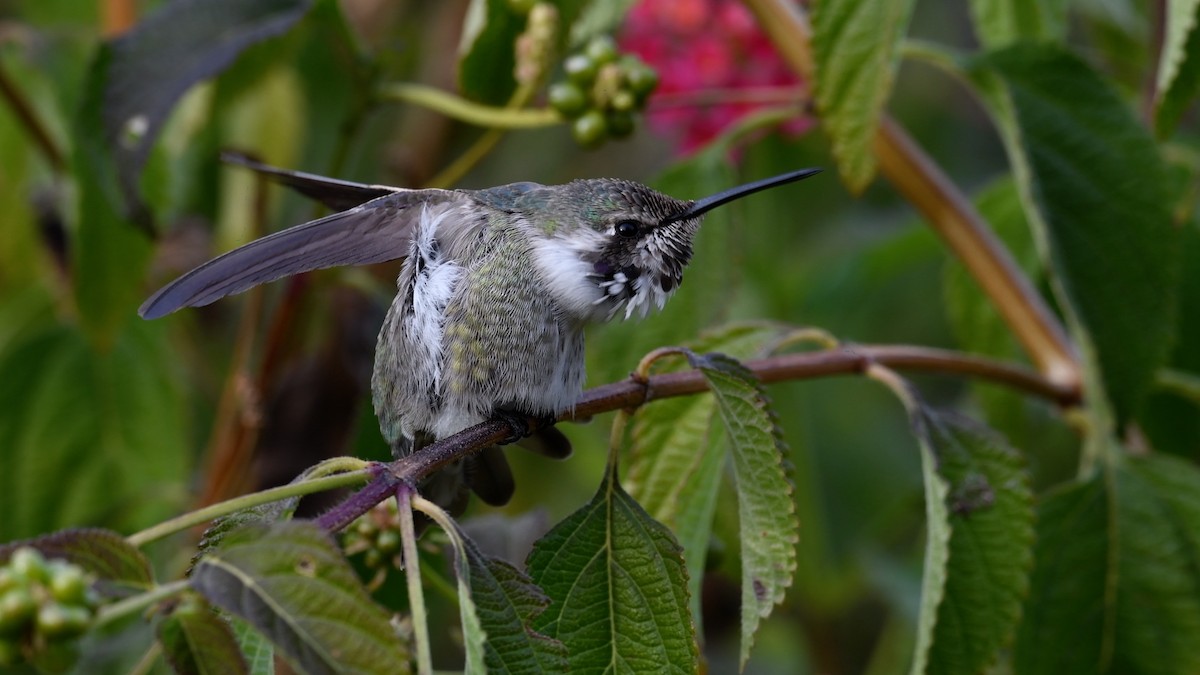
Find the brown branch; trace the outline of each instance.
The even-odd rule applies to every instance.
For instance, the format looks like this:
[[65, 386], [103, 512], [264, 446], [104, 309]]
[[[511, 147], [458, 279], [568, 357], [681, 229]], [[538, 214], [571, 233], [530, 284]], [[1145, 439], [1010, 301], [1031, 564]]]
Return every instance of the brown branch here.
[[[928, 221], [985, 291], [1039, 369], [1049, 380], [1075, 390], [1081, 386], [1081, 378], [1076, 354], [1062, 326], [969, 201], [896, 122], [885, 114], [874, 139], [874, 148], [881, 172]], [[792, 0], [744, 0], [771, 38], [778, 51], [807, 82], [814, 82], [815, 69], [811, 51], [811, 29], [801, 9]]]
[[8, 104], [18, 121], [25, 129], [52, 168], [59, 173], [66, 172], [66, 163], [63, 153], [46, 128], [41, 122], [27, 99], [11, 80], [0, 63], [0, 95]]
[[[898, 345], [892, 346], [849, 345], [824, 351], [780, 355], [744, 363], [764, 384], [836, 375], [861, 374], [874, 364], [910, 371], [969, 375], [1002, 384], [1050, 400], [1062, 406], [1079, 404], [1079, 390], [1051, 380], [1025, 367], [978, 356], [943, 349]], [[387, 464], [388, 470], [365, 488], [320, 517], [317, 521], [328, 530], [343, 528], [392, 493], [398, 481], [416, 485], [436, 471], [484, 447], [516, 441], [510, 421], [490, 420], [428, 445], [418, 452]], [[637, 407], [654, 400], [700, 393], [708, 389], [705, 376], [693, 370], [656, 375], [643, 380], [635, 376], [627, 380], [590, 389], [584, 393], [572, 411], [561, 415], [557, 421], [583, 420], [601, 413]], [[526, 421], [529, 434], [547, 424], [547, 420], [530, 417]]]

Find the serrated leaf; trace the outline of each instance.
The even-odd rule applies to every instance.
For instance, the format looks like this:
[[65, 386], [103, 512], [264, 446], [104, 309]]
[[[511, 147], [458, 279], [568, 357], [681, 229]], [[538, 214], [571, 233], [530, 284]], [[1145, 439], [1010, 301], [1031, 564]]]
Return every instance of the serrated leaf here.
[[874, 176], [875, 164], [872, 143], [891, 91], [898, 60], [899, 47], [905, 35], [914, 4], [913, 0], [823, 0], [814, 4], [812, 12], [814, 57], [816, 62], [815, 98], [843, 180], [855, 192], [863, 190]]
[[563, 644], [537, 632], [530, 627], [535, 617], [543, 612], [549, 603], [549, 598], [522, 572], [507, 562], [483, 555], [463, 531], [458, 530], [450, 537], [455, 553], [455, 572], [457, 577], [467, 655], [466, 673], [558, 673], [567, 671], [567, 653]]
[[1025, 0], [972, 0], [970, 4], [972, 21], [981, 45], [990, 49], [1004, 47], [1022, 39], [1039, 40], [1053, 40], [1062, 38], [1066, 26], [1067, 0], [1042, 0], [1038, 2], [1029, 2]]
[[221, 618], [205, 603], [197, 598], [187, 598], [160, 619], [156, 628], [156, 634], [164, 656], [174, 672], [180, 675], [209, 675], [250, 673], [248, 666], [229, 624]]
[[[627, 490], [652, 516], [672, 529], [683, 548], [687, 564], [693, 621], [701, 627], [700, 595], [720, 483], [729, 456], [725, 440], [709, 433], [716, 413], [716, 401], [709, 395], [698, 395], [657, 401], [639, 411], [634, 418], [631, 432], [632, 448], [628, 461]], [[782, 327], [767, 324], [743, 323], [724, 326], [707, 332], [687, 347], [697, 352], [719, 351], [741, 359], [759, 355], [767, 343], [782, 333]]]
[[0, 434], [0, 539], [16, 539], [71, 526], [101, 523], [118, 530], [135, 531], [163, 519], [178, 509], [175, 500], [182, 495], [181, 483], [187, 468], [186, 427], [181, 396], [167, 364], [171, 358], [162, 328], [140, 322], [125, 326], [108, 350], [99, 350], [75, 329], [55, 326], [26, 336], [0, 355]]
[[534, 546], [527, 565], [531, 576], [550, 598], [551, 604], [534, 622], [535, 629], [567, 646], [571, 673], [630, 673], [653, 672], [694, 673], [698, 666], [698, 652], [688, 608], [686, 572], [680, 548], [667, 528], [651, 518], [619, 485], [613, 471], [607, 471], [598, 491], [589, 503], [558, 524]]
[[986, 671], [1014, 634], [1029, 581], [1033, 540], [1033, 498], [1021, 458], [1004, 440], [972, 420], [922, 406], [911, 412], [914, 430], [921, 447], [926, 486], [928, 529], [917, 644], [912, 673], [973, 673]]
[[729, 437], [737, 493], [742, 574], [740, 666], [744, 668], [760, 621], [768, 617], [776, 604], [781, 602], [795, 572], [799, 525], [792, 496], [792, 486], [784, 470], [785, 448], [767, 397], [756, 377], [738, 362], [721, 354], [710, 354], [693, 363], [705, 375]]
[[1188, 106], [1200, 91], [1200, 0], [1167, 0], [1165, 18], [1166, 28], [1156, 81], [1155, 101], [1156, 105], [1155, 126], [1159, 137], [1169, 136], [1179, 122]]
[[1029, 218], [1051, 266], [1051, 273], [1062, 304], [1068, 307], [1084, 345], [1120, 424], [1132, 418], [1166, 356], [1173, 330], [1178, 267], [1178, 230], [1171, 224], [1163, 165], [1152, 139], [1109, 85], [1082, 60], [1056, 46], [1022, 44], [977, 58], [969, 70], [999, 126]]
[[1193, 465], [1162, 456], [1128, 460], [1127, 465], [1110, 467], [1088, 480], [1056, 491], [1044, 500], [1038, 511], [1038, 540], [1031, 586], [1013, 655], [1015, 673], [1067, 675], [1089, 673], [1193, 673], [1200, 669], [1200, 653], [1194, 647], [1200, 631], [1200, 583], [1195, 572], [1200, 566], [1200, 548], [1196, 548], [1200, 508], [1200, 473]]
[[153, 585], [152, 572], [149, 561], [140, 550], [130, 544], [118, 533], [97, 528], [81, 528], [60, 531], [31, 539], [9, 542], [0, 547], [0, 563], [6, 562], [13, 551], [24, 546], [30, 546], [40, 551], [47, 559], [62, 558], [95, 575], [98, 579], [124, 586], [145, 589]]
[[347, 672], [390, 673], [408, 658], [383, 609], [373, 602], [329, 535], [310, 521], [287, 521], [268, 526], [252, 524], [226, 535], [220, 546], [197, 563], [190, 578], [191, 585], [212, 603], [246, 621], [274, 643], [280, 654], [296, 667], [310, 674]]
[[264, 636], [241, 619], [226, 615], [226, 619], [231, 627], [240, 650], [247, 663], [251, 675], [274, 675], [274, 647]]
[[223, 70], [247, 47], [285, 32], [309, 9], [312, 0], [176, 0], [150, 14], [132, 29], [107, 45], [108, 54], [92, 77], [103, 81], [102, 117], [104, 150], [110, 153], [127, 210], [136, 217], [141, 207], [138, 187], [140, 172], [155, 138], [179, 97], [198, 82]]

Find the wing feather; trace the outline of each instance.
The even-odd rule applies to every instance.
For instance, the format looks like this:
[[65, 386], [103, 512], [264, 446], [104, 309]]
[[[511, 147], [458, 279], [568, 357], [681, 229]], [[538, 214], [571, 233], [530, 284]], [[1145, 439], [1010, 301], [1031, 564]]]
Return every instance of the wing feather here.
[[303, 272], [338, 266], [371, 264], [401, 258], [408, 254], [413, 232], [424, 207], [470, 200], [466, 193], [436, 189], [420, 190], [396, 190], [351, 209], [287, 229], [251, 242], [201, 265], [156, 292], [139, 308], [139, 314], [146, 319], [158, 318], [184, 307], [207, 305], [225, 296], [242, 292], [254, 286]]

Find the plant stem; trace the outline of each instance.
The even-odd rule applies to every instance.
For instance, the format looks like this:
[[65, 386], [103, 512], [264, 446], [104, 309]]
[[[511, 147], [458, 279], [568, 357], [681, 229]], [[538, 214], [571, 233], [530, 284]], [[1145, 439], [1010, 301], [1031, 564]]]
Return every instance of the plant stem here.
[[[1080, 369], [1075, 352], [1061, 325], [966, 198], [897, 123], [885, 115], [874, 139], [874, 146], [881, 172], [930, 223], [985, 291], [1043, 374], [1053, 383], [1077, 390], [1081, 387]], [[814, 82], [815, 71], [811, 50], [811, 29], [801, 9], [789, 0], [744, 0], [781, 54], [806, 82]]]
[[119, 620], [133, 614], [139, 613], [151, 605], [178, 594], [189, 588], [189, 580], [183, 579], [156, 586], [142, 593], [121, 600], [112, 604], [100, 608], [93, 623], [93, 629]]
[[413, 518], [412, 497], [415, 490], [408, 485], [401, 484], [395, 492], [398, 505], [399, 524], [401, 529], [402, 551], [406, 578], [408, 587], [409, 603], [417, 654], [417, 671], [419, 675], [432, 675], [432, 663], [428, 630], [428, 617], [425, 607]]
[[412, 103], [432, 109], [454, 119], [474, 125], [496, 129], [530, 129], [548, 127], [563, 123], [563, 119], [557, 112], [550, 108], [536, 110], [489, 106], [473, 102], [431, 86], [412, 83], [390, 83], [381, 86], [377, 93], [379, 99]]
[[63, 153], [40, 120], [22, 91], [15, 86], [0, 62], [0, 95], [8, 104], [20, 124], [24, 127], [36, 146], [56, 173], [66, 172], [66, 163]]
[[367, 468], [293, 483], [237, 497], [189, 512], [126, 537], [127, 542], [134, 546], [139, 547], [161, 538], [234, 512], [276, 501], [363, 483], [373, 477], [379, 471], [372, 466]]

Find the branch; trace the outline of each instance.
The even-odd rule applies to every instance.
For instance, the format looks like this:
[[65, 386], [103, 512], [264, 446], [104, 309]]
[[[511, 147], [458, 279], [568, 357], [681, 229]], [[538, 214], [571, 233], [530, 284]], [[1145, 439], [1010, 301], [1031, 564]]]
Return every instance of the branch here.
[[[970, 375], [1018, 389], [1065, 406], [1078, 405], [1080, 393], [1077, 388], [1058, 383], [1024, 367], [987, 358], [941, 349], [910, 346], [884, 346], [850, 345], [823, 351], [780, 355], [744, 363], [764, 384], [828, 376], [865, 373], [874, 364], [902, 370]], [[320, 526], [332, 531], [343, 528], [394, 492], [399, 483], [416, 485], [440, 469], [485, 447], [517, 441], [509, 421], [489, 420], [426, 446], [418, 452], [389, 463], [386, 471], [365, 488], [318, 518]], [[651, 376], [643, 381], [635, 377], [585, 391], [572, 411], [560, 415], [556, 422], [586, 419], [601, 413], [638, 407], [654, 400], [701, 393], [707, 390], [706, 380], [700, 372], [684, 371]], [[525, 420], [530, 434], [548, 424], [547, 420], [531, 417]]]
[[[881, 172], [928, 221], [985, 291], [1041, 372], [1054, 382], [1077, 390], [1082, 384], [1076, 354], [1062, 326], [969, 201], [896, 122], [885, 114], [874, 139], [874, 147]], [[801, 9], [789, 0], [745, 0], [781, 55], [806, 82], [815, 82], [815, 71], [811, 49], [811, 29]]]
[[553, 109], [524, 109], [483, 105], [430, 86], [411, 83], [391, 83], [380, 86], [377, 93], [379, 99], [412, 103], [437, 111], [451, 118], [474, 125], [496, 129], [525, 129], [540, 128], [562, 124], [563, 118]]
[[54, 171], [62, 174], [67, 168], [63, 153], [54, 140], [47, 128], [42, 124], [29, 101], [13, 82], [0, 63], [0, 95], [8, 104], [18, 121], [23, 126]]

